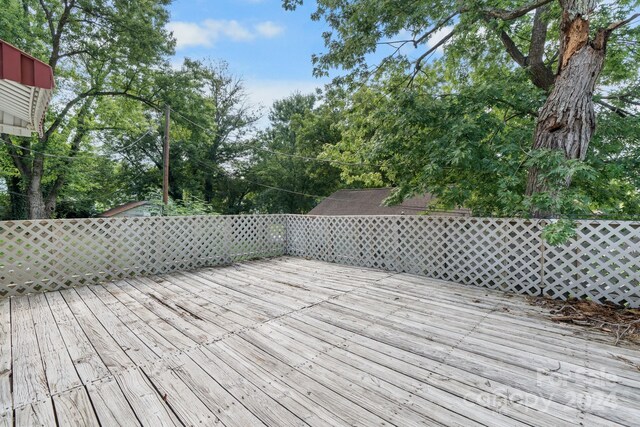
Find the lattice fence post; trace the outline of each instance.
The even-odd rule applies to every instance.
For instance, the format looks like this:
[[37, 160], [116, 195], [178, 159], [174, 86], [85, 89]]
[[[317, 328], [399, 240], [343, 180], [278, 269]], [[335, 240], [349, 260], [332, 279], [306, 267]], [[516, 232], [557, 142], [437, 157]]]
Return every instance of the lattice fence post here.
[[545, 295], [545, 289], [547, 285], [545, 278], [545, 264], [546, 260], [545, 243], [542, 234], [547, 224], [546, 220], [539, 220], [537, 223], [537, 235], [539, 240], [540, 250], [540, 295], [541, 297]]

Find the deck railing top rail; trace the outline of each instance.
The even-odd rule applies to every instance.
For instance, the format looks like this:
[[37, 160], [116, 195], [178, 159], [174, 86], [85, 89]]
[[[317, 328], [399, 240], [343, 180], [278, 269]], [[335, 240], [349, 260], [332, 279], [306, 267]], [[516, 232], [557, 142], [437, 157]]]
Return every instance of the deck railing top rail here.
[[226, 264], [237, 260], [290, 254], [328, 261], [423, 275], [430, 277], [525, 294], [563, 299], [574, 297], [639, 307], [640, 303], [640, 222], [578, 220], [577, 237], [564, 245], [552, 247], [541, 238], [546, 221], [538, 220], [429, 216], [348, 216], [248, 215], [244, 216], [206, 216], [20, 221], [0, 222], [0, 296], [10, 296], [120, 279], [136, 275], [149, 275]]

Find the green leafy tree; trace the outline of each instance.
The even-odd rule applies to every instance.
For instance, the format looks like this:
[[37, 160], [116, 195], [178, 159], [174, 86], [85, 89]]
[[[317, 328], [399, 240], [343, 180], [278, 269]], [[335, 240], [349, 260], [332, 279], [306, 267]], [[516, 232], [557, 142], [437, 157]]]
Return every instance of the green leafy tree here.
[[1, 135], [2, 144], [16, 171], [10, 180], [11, 194], [19, 194], [26, 199], [26, 215], [30, 218], [45, 218], [54, 215], [59, 195], [79, 168], [91, 166], [83, 161], [93, 149], [91, 143], [96, 133], [110, 124], [101, 120], [99, 99], [105, 97], [120, 97], [148, 103], [153, 97], [154, 73], [166, 65], [166, 59], [173, 49], [174, 42], [165, 29], [169, 16], [167, 8], [170, 0], [153, 0], [142, 2], [133, 2], [94, 0], [37, 1], [33, 0], [8, 0], [3, 12], [0, 37], [44, 60], [53, 68], [56, 79], [57, 91], [49, 111], [43, 136], [38, 138], [17, 138]]
[[261, 212], [278, 213], [306, 213], [316, 205], [318, 197], [327, 196], [337, 189], [339, 182], [339, 171], [328, 162], [318, 158], [324, 147], [335, 144], [340, 138], [340, 133], [334, 125], [337, 119], [337, 112], [318, 103], [315, 95], [295, 94], [287, 98], [275, 102], [269, 115], [270, 125], [268, 129], [260, 134], [256, 141], [257, 147], [256, 154], [257, 162], [251, 172], [259, 184], [259, 191], [255, 201], [256, 209]]
[[[188, 200], [199, 200], [212, 210], [221, 213], [236, 213], [243, 209], [243, 199], [248, 193], [239, 177], [230, 171], [238, 169], [249, 152], [248, 134], [252, 132], [258, 116], [248, 101], [242, 80], [232, 75], [225, 62], [197, 61], [187, 59], [179, 70], [166, 70], [155, 78], [159, 88], [156, 98], [158, 103], [170, 106], [171, 112], [169, 188], [171, 199], [178, 203]], [[119, 111], [124, 108], [140, 129], [148, 126], [148, 132], [133, 134], [127, 129], [110, 131], [105, 143], [115, 158], [119, 160], [119, 178], [124, 193], [141, 200], [160, 188], [163, 163], [164, 112], [153, 109], [143, 109], [141, 105], [118, 99], [107, 102], [118, 103], [105, 111]], [[122, 102], [130, 104], [127, 109]]]
[[[335, 80], [358, 92], [355, 98], [345, 106], [351, 113], [347, 127], [356, 125], [342, 145], [347, 156], [362, 157], [362, 152], [372, 152], [371, 162], [383, 167], [367, 179], [377, 179], [383, 175], [403, 186], [399, 196], [423, 190], [426, 185], [437, 186], [447, 202], [471, 204], [488, 212], [510, 212], [526, 210], [538, 215], [587, 209], [593, 203], [584, 197], [594, 177], [595, 161], [584, 164], [595, 132], [597, 117], [608, 121], [613, 115], [625, 120], [624, 128], [631, 127], [638, 98], [638, 43], [640, 28], [632, 23], [638, 18], [636, 1], [607, 2], [590, 0], [472, 1], [440, 1], [356, 0], [346, 1], [318, 0], [314, 20], [325, 20], [330, 28], [323, 34], [327, 51], [313, 58], [316, 75], [326, 75], [336, 67], [349, 71]], [[598, 183], [614, 180], [623, 194], [630, 178], [609, 167]], [[284, 7], [294, 9], [302, 0], [283, 0]], [[371, 94], [359, 89], [361, 84], [374, 84]], [[628, 137], [624, 144], [635, 143], [638, 138]], [[371, 99], [376, 103], [363, 105], [362, 99]], [[576, 179], [583, 188], [570, 185]], [[591, 153], [602, 153], [603, 145]], [[612, 135], [601, 135], [602, 142]]]

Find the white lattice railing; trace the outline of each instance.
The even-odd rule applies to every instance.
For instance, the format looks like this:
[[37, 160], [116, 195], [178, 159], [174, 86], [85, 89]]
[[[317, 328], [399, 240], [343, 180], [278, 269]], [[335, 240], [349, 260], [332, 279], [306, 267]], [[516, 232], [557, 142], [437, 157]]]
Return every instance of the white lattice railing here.
[[549, 246], [540, 238], [545, 222], [516, 219], [504, 219], [427, 216], [287, 216], [287, 254], [327, 261], [418, 274], [440, 279], [531, 295], [544, 295], [558, 299], [587, 297], [600, 302], [608, 301], [633, 307], [640, 307], [640, 222], [578, 221], [578, 237], [565, 245], [556, 247]]
[[285, 248], [286, 221], [283, 215], [258, 215], [254, 216], [210, 216], [55, 220], [0, 222], [0, 296], [10, 296], [119, 279], [130, 276], [155, 274], [224, 264], [243, 259], [283, 255]]
[[640, 307], [640, 222], [579, 221], [577, 238], [564, 246], [552, 247], [544, 243], [540, 236], [545, 222], [523, 220], [428, 216], [350, 216], [328, 217], [292, 215], [256, 215], [252, 216], [209, 216], [23, 221], [0, 222], [0, 297], [107, 281], [135, 275], [155, 274], [225, 264], [238, 260], [287, 254], [346, 264], [411, 273], [473, 285], [532, 295], [543, 295], [563, 299], [573, 296]]

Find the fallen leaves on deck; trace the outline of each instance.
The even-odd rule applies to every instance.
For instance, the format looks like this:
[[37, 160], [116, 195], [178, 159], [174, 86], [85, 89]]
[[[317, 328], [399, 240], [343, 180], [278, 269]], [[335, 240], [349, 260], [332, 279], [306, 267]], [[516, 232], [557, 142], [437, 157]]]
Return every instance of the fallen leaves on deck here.
[[592, 301], [572, 299], [567, 301], [561, 301], [544, 298], [537, 298], [536, 304], [550, 309], [551, 319], [558, 322], [570, 323], [599, 330], [614, 336], [616, 345], [622, 340], [638, 343], [640, 343], [640, 309], [630, 309], [614, 305], [609, 303], [599, 304]]

